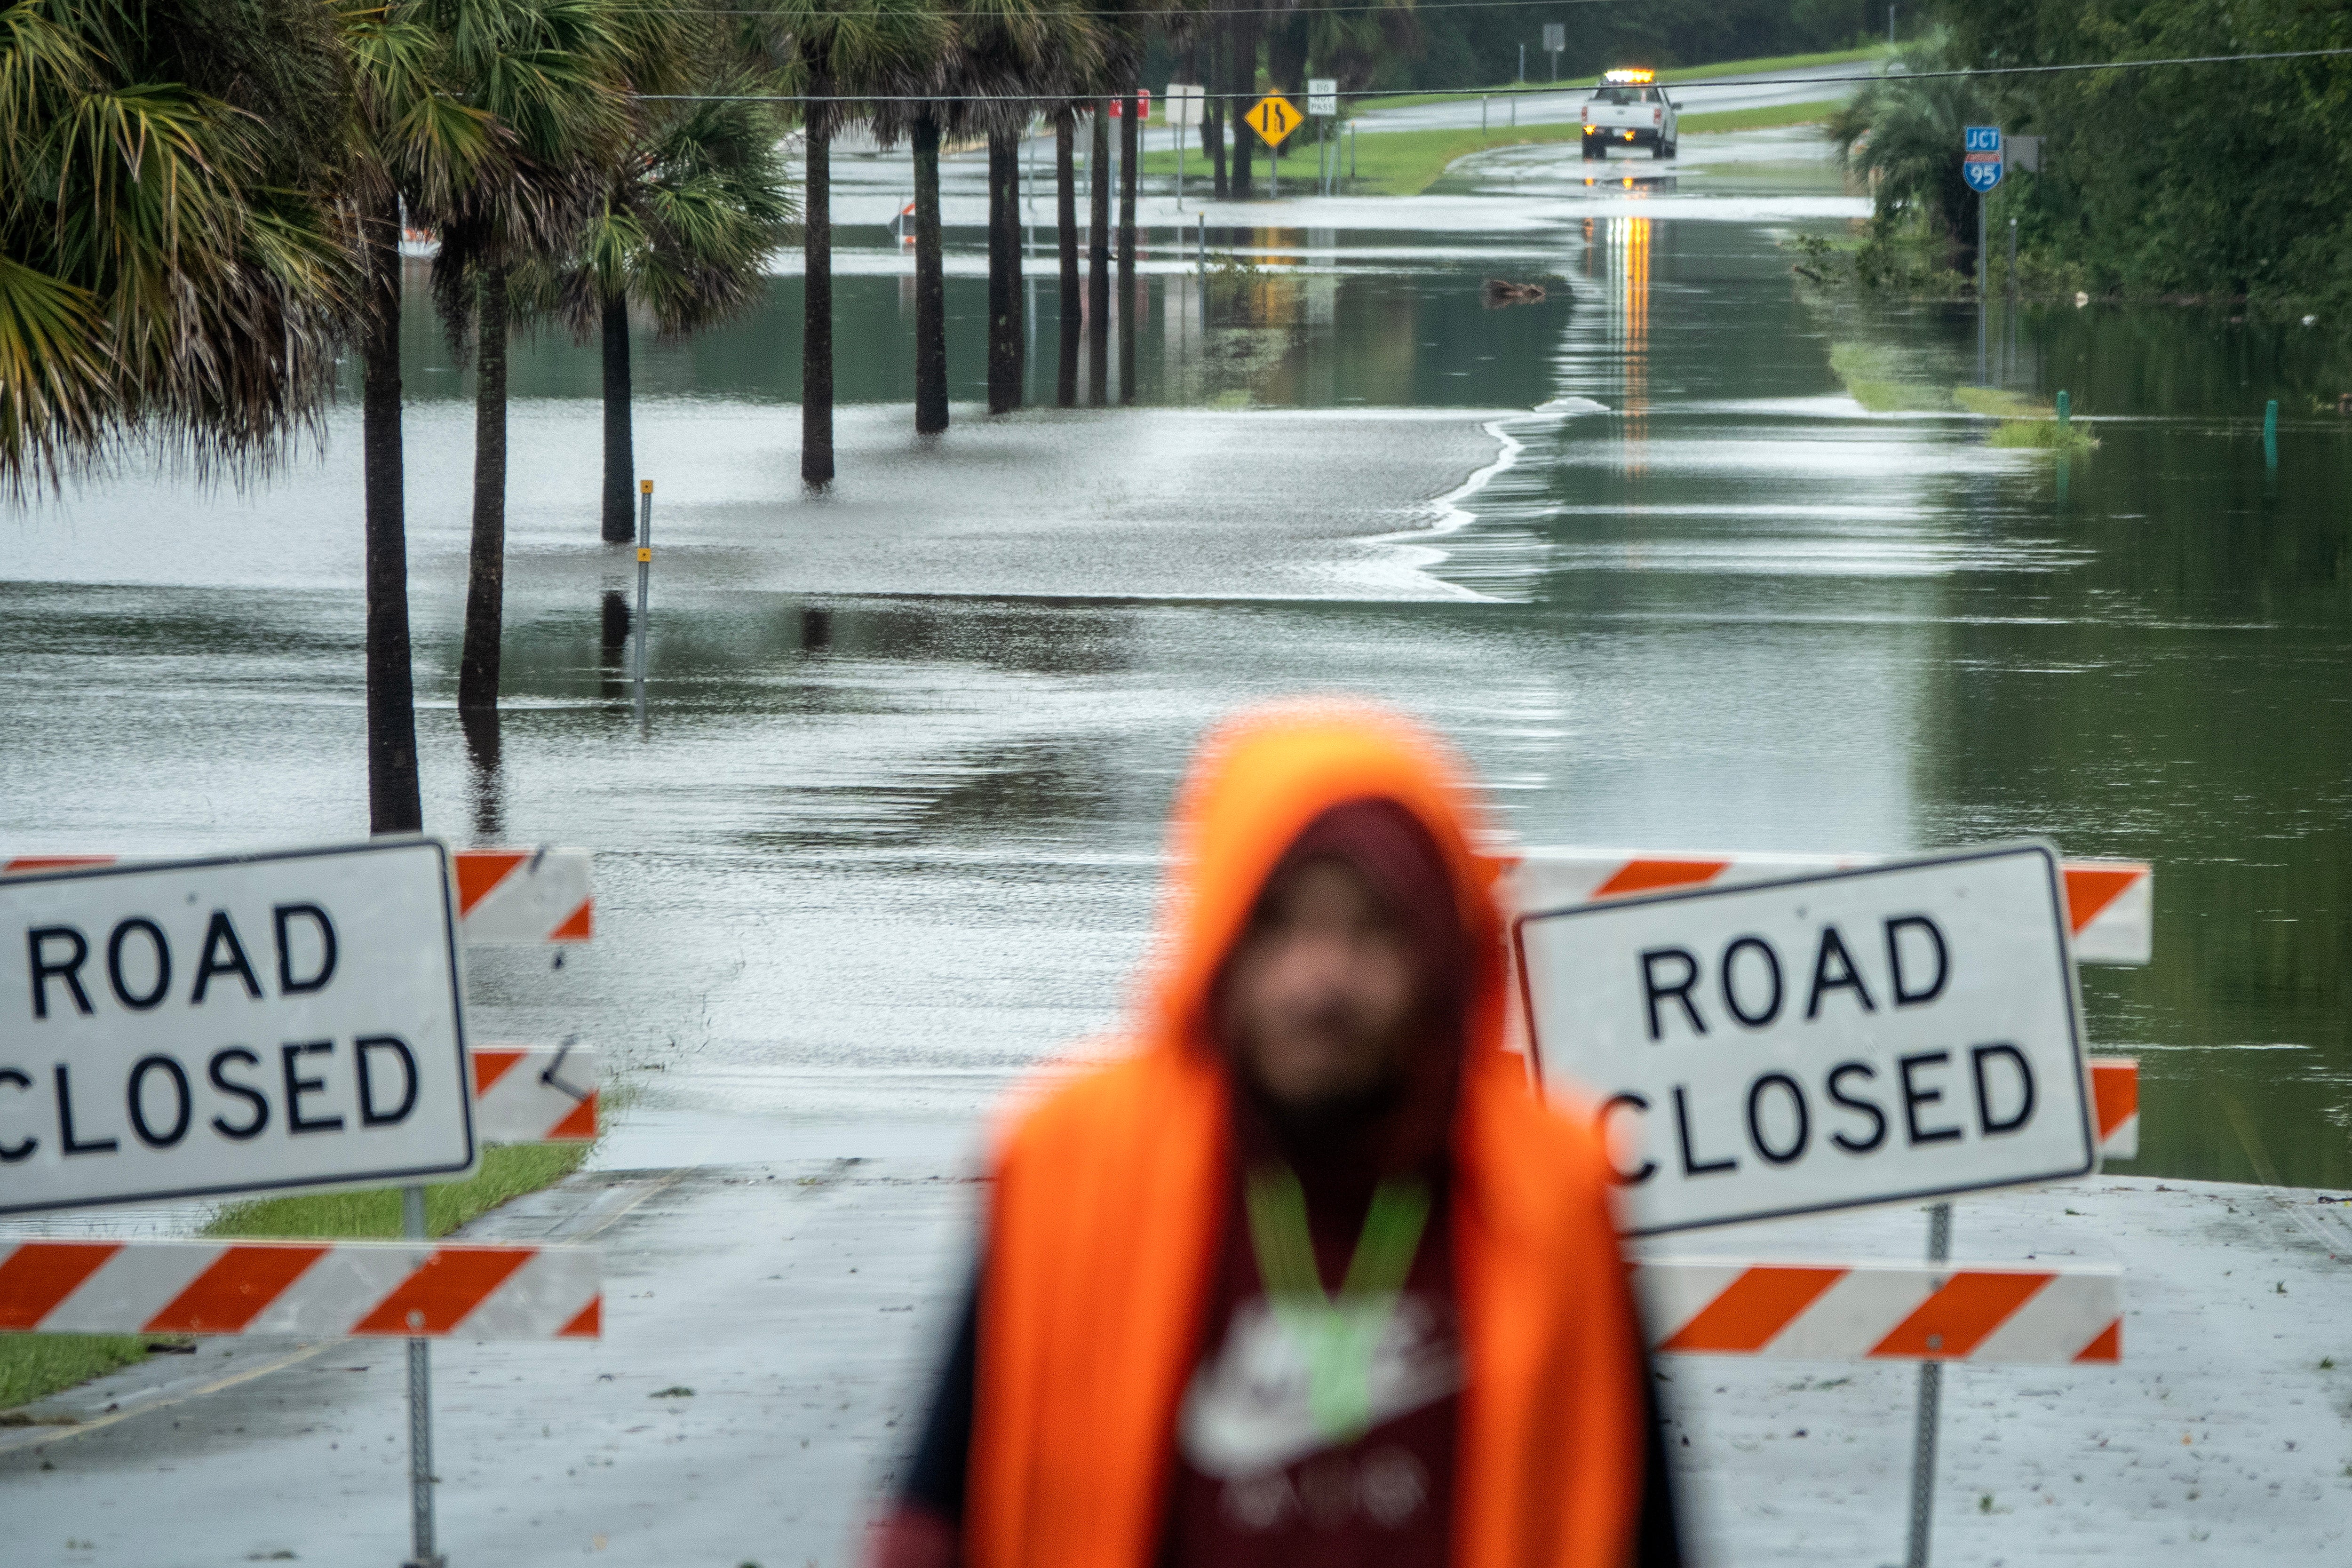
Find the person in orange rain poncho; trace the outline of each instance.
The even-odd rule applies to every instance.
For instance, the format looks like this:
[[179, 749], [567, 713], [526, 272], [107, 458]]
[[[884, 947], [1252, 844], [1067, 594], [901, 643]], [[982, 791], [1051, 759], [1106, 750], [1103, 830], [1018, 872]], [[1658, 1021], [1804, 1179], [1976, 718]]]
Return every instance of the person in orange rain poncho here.
[[1469, 847], [1477, 810], [1446, 747], [1386, 710], [1325, 703], [1260, 710], [1211, 736], [1179, 801], [1160, 963], [1125, 1055], [1048, 1091], [1013, 1122], [998, 1149], [975, 1286], [918, 1450], [868, 1547], [874, 1568], [1605, 1568], [1680, 1561], [1643, 1347], [1613, 1226], [1604, 1152], [1590, 1115], [1563, 1115], [1539, 1101], [1504, 1041], [1505, 959], [1493, 868]]

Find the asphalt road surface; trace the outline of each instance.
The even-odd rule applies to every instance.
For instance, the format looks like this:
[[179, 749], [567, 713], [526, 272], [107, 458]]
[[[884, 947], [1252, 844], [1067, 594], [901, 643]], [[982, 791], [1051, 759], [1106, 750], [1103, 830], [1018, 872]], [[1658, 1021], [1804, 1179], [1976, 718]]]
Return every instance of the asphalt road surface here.
[[[1472, 96], [1440, 102], [1367, 111], [1359, 118], [1362, 132], [1520, 124], [1560, 123], [1577, 121], [1591, 89], [1581, 88], [1567, 90], [1526, 93], [1516, 98], [1501, 93], [1484, 100]], [[1713, 112], [1816, 101], [1848, 95], [1855, 84], [1850, 79], [1870, 72], [1874, 68], [1867, 61], [1770, 71], [1770, 85], [1742, 85], [1736, 79], [1668, 84], [1669, 98], [1685, 112]]]

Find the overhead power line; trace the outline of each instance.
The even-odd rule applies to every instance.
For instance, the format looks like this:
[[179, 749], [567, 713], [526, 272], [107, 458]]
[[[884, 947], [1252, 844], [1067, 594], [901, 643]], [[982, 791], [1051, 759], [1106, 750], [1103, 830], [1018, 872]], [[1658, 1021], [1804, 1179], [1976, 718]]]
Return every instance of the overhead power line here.
[[[2352, 47], [2316, 49], [2210, 56], [1877, 74], [1706, 78], [1672, 85], [1717, 87], [1803, 86], [1957, 79], [1985, 79], [2083, 72], [2297, 60], [2352, 56]], [[755, 101], [790, 103], [1003, 103], [1008, 104], [1095, 103], [1119, 98], [1122, 94], [634, 94], [641, 101]], [[1574, 88], [1516, 86], [1507, 88], [1432, 89], [1409, 95], [1418, 98], [1511, 98], [1583, 90]], [[1338, 92], [1335, 97], [1358, 100], [1401, 96], [1391, 89]], [[1262, 93], [1203, 93], [1204, 98], [1220, 100], [1255, 100]]]
[[[1407, 14], [1420, 11], [1463, 9], [1557, 8], [1563, 6], [1622, 3], [1619, 0], [1417, 0], [1409, 4], [1395, 0], [1364, 4], [1315, 5], [1307, 8], [1315, 14], [1394, 11]], [[1208, 20], [1238, 16], [1295, 15], [1302, 9], [1297, 5], [1280, 5], [1218, 6], [1212, 10], [1192, 6], [1160, 6], [1131, 8], [1071, 8], [1058, 14], [1116, 20], [1181, 16]], [[754, 7], [667, 5], [627, 7], [658, 13], [735, 16], [774, 16], [774, 11]], [[898, 10], [869, 9], [826, 9], [820, 16], [872, 17], [902, 15]]]

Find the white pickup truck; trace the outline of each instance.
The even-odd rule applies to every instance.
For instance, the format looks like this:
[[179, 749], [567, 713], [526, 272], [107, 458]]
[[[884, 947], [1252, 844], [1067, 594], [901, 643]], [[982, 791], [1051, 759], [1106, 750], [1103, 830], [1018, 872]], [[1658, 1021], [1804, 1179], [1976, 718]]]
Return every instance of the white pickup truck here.
[[1587, 159], [1605, 158], [1611, 146], [1648, 147], [1654, 159], [1674, 158], [1678, 149], [1678, 110], [1656, 81], [1655, 71], [1643, 68], [1608, 70], [1582, 111], [1582, 155]]

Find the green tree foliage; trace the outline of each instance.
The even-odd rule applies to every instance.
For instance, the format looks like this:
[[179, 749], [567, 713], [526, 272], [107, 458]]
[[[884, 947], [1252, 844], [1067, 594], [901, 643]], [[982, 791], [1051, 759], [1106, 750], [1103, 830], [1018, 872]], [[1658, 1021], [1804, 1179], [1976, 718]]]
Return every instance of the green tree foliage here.
[[1978, 196], [1962, 176], [1961, 153], [1966, 126], [1983, 123], [1990, 111], [1980, 81], [1937, 74], [1950, 68], [1949, 53], [1938, 43], [1908, 51], [1898, 64], [1908, 72], [1865, 84], [1832, 115], [1824, 130], [1849, 172], [1872, 190], [1875, 198], [1872, 249], [1882, 256], [1864, 258], [1865, 275], [1909, 226], [1922, 231], [1951, 269], [1967, 274], [1975, 264]]
[[[1529, 79], [1548, 78], [1551, 61], [1539, 48], [1545, 23], [1563, 25], [1567, 46], [1559, 60], [1564, 77], [1587, 76], [1612, 66], [1640, 63], [1662, 68], [1840, 48], [1885, 36], [1886, 0], [1647, 0], [1642, 4], [1581, 4], [1486, 10], [1436, 8], [1412, 14], [1412, 30], [1381, 49], [1370, 84], [1384, 88], [1436, 89], [1498, 85], [1515, 79], [1523, 45]], [[1374, 12], [1371, 20], [1393, 30], [1399, 18]], [[1342, 63], [1345, 54], [1315, 56], [1319, 62]], [[1360, 41], [1365, 29], [1350, 27]]]
[[334, 201], [352, 84], [329, 13], [305, 0], [199, 0], [141, 5], [130, 0], [20, 0], [0, 6], [0, 490], [20, 495], [147, 437], [161, 437], [202, 468], [272, 458], [321, 405], [357, 281]]
[[[2339, 313], [2352, 306], [2352, 58], [2336, 59], [2089, 72], [2009, 79], [1993, 89], [1991, 109], [2007, 130], [2046, 136], [2042, 173], [2012, 177], [1995, 196], [1994, 223], [2018, 219], [2021, 248], [2045, 270], [2067, 272], [2095, 294], [2244, 296], [2278, 303], [2324, 301]], [[1955, 58], [1977, 66], [2146, 59], [2352, 46], [2352, 5], [2337, 0], [2007, 0], [1990, 5], [1945, 0]]]

